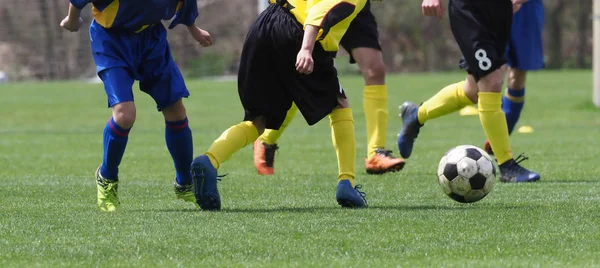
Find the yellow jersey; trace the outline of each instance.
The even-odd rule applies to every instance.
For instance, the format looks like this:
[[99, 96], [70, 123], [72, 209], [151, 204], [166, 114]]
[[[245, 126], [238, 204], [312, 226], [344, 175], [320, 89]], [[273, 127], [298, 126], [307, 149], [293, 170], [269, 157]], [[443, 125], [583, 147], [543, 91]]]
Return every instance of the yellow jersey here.
[[[366, 4], [367, 0], [289, 0], [281, 1], [278, 2], [285, 2], [284, 6], [293, 14], [297, 21], [305, 27], [311, 25], [320, 27], [319, 33], [316, 41], [320, 42], [324, 50], [332, 52], [339, 50], [339, 43], [353, 20]], [[269, 0], [271, 4], [275, 4], [278, 0]]]

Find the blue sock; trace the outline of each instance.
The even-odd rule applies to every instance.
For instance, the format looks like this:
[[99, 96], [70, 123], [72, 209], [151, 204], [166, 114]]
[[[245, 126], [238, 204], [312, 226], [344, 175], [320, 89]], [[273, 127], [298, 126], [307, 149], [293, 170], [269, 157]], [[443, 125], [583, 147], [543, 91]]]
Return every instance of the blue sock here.
[[174, 122], [166, 122], [165, 136], [167, 147], [172, 157], [176, 171], [176, 180], [179, 185], [187, 185], [192, 183], [192, 177], [190, 168], [193, 158], [193, 142], [191, 130], [188, 125], [188, 120], [187, 118], [183, 120]]
[[510, 135], [512, 133], [517, 122], [519, 120], [524, 103], [525, 87], [521, 90], [515, 90], [508, 88], [502, 100], [502, 109], [505, 114], [509, 132]]
[[118, 168], [121, 162], [127, 143], [130, 129], [124, 129], [117, 125], [112, 116], [104, 128], [104, 139], [103, 146], [104, 144], [103, 161], [100, 169], [100, 173], [104, 178], [112, 180], [118, 180]]

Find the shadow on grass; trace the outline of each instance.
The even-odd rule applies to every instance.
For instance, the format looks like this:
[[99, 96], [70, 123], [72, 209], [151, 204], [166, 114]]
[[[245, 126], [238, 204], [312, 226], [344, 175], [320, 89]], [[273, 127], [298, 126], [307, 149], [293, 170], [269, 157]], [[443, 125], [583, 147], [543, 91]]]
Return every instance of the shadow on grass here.
[[151, 209], [147, 210], [141, 209], [134, 209], [129, 211], [136, 212], [163, 212], [192, 213], [200, 212], [207, 213], [337, 213], [347, 211], [371, 211], [375, 210], [386, 211], [455, 211], [478, 210], [493, 210], [534, 209], [534, 206], [530, 205], [496, 204], [486, 204], [482, 205], [474, 203], [470, 204], [448, 205], [371, 205], [365, 209], [357, 209], [341, 208], [337, 206], [317, 207], [284, 207], [262, 208], [224, 208], [219, 211], [203, 211], [199, 209], [190, 208], [180, 209]]

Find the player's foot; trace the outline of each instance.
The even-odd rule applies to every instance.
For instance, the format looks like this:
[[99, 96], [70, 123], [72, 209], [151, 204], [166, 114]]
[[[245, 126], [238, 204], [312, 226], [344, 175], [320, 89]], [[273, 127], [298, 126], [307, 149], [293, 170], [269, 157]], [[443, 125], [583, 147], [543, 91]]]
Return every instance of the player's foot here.
[[540, 176], [538, 173], [528, 170], [518, 164], [523, 161], [529, 159], [521, 153], [516, 159], [512, 159], [503, 164], [499, 165], [500, 175], [500, 180], [503, 182], [534, 182], [540, 180]]
[[193, 160], [191, 166], [191, 170], [193, 177], [193, 187], [195, 200], [200, 207], [204, 210], [220, 210], [221, 206], [221, 202], [217, 184], [218, 177], [217, 176], [217, 171], [210, 161], [207, 155], [201, 155]]
[[273, 145], [266, 144], [257, 139], [254, 143], [253, 149], [254, 153], [254, 163], [255, 167], [259, 174], [264, 175], [270, 175], [274, 174], [274, 161], [275, 153], [278, 148], [277, 144], [271, 144]]
[[412, 152], [414, 142], [418, 135], [421, 127], [422, 126], [419, 122], [417, 118], [418, 110], [418, 106], [411, 102], [406, 102], [399, 108], [401, 109], [402, 127], [397, 142], [400, 154], [404, 159], [409, 158]]
[[400, 158], [396, 158], [392, 156], [392, 151], [378, 148], [373, 156], [369, 158], [365, 159], [366, 172], [369, 174], [383, 174], [389, 172], [395, 172], [400, 170], [405, 166], [405, 161]]
[[103, 211], [110, 212], [115, 211], [119, 207], [120, 203], [118, 199], [118, 180], [109, 180], [104, 178], [100, 173], [100, 167], [96, 170], [97, 192], [97, 200], [99, 208]]
[[362, 186], [357, 184], [356, 187], [352, 187], [352, 185], [349, 180], [342, 180], [337, 184], [336, 198], [339, 205], [343, 207], [352, 208], [362, 208], [367, 206], [367, 202], [365, 198], [366, 194], [359, 190]]
[[491, 145], [489, 141], [489, 140], [485, 142], [484, 146], [484, 150], [490, 155], [494, 155]]
[[191, 183], [186, 185], [182, 185], [178, 184], [175, 180], [174, 185], [174, 191], [177, 198], [183, 200], [187, 202], [195, 202], [194, 190], [193, 183]]

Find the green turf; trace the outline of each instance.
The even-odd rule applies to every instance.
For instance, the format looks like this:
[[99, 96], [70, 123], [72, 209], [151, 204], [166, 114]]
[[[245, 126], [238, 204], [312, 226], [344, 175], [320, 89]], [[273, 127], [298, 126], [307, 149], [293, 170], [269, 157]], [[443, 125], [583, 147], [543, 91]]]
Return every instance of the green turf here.
[[[96, 189], [93, 172], [101, 160], [103, 127], [109, 116], [102, 86], [79, 83], [45, 83], [0, 85], [0, 267], [63, 266], [79, 267], [146, 266], [196, 266], [395, 267], [585, 267], [600, 266], [600, 186], [599, 145], [600, 112], [591, 105], [591, 71], [534, 73], [530, 75], [527, 102], [521, 124], [531, 125], [536, 131], [531, 134], [513, 134], [514, 152], [526, 152], [531, 159], [523, 164], [541, 173], [542, 181], [536, 184], [510, 185], [498, 183], [489, 196], [474, 204], [459, 204], [446, 197], [439, 188], [435, 174], [439, 159], [451, 147], [461, 144], [481, 145], [485, 139], [476, 116], [464, 117], [454, 115], [428, 122], [418, 139], [413, 155], [401, 173], [370, 177], [364, 172], [365, 134], [362, 107], [362, 80], [359, 76], [342, 78], [353, 106], [356, 125], [358, 178], [367, 193], [370, 208], [363, 210], [339, 209], [334, 197], [337, 171], [328, 120], [309, 128], [299, 115], [279, 142], [276, 176], [258, 177], [252, 163], [251, 147], [245, 148], [223, 165], [220, 172], [229, 174], [220, 184], [224, 210], [216, 213], [201, 212], [192, 205], [175, 199], [172, 188], [174, 172], [164, 141], [164, 124], [151, 99], [136, 91], [138, 110], [137, 119], [120, 171], [121, 210], [112, 214], [103, 213], [96, 208]], [[234, 82], [188, 81], [193, 97], [186, 101], [197, 153], [202, 153], [223, 130], [242, 119], [243, 111], [239, 103]], [[415, 74], [389, 77], [390, 121], [387, 145], [397, 153], [395, 138], [400, 125], [397, 106], [405, 100], [423, 101], [445, 85], [463, 78], [461, 73]]]

